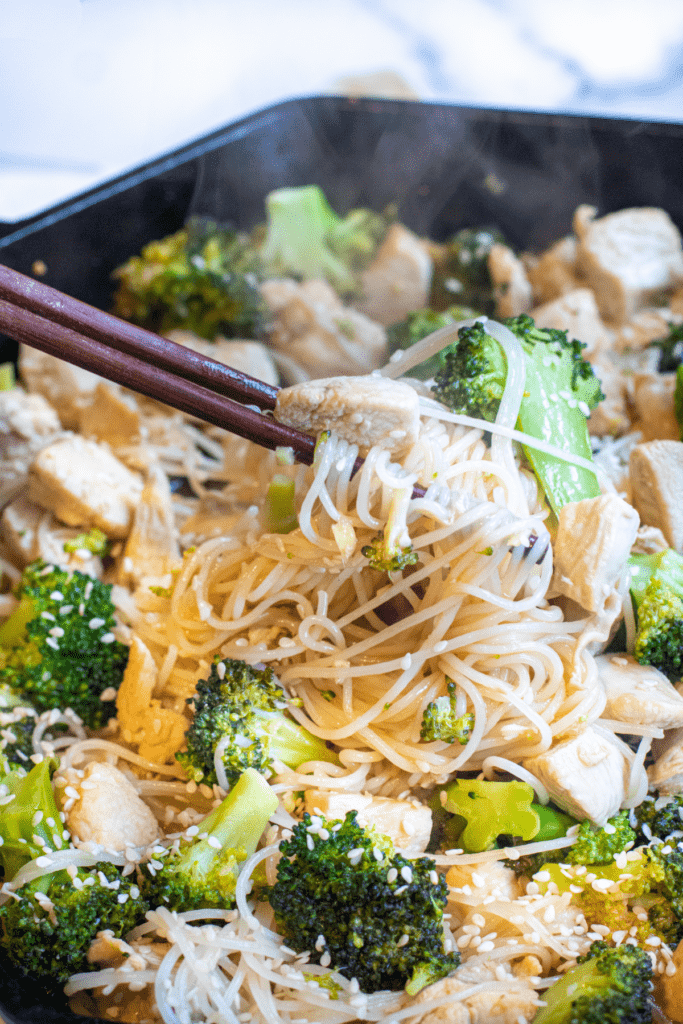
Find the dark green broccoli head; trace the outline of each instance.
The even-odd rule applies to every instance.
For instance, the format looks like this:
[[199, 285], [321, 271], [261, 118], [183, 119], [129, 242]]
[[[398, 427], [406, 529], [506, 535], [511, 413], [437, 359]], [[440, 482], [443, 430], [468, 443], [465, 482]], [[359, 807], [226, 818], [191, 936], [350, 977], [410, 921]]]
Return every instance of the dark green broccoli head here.
[[603, 942], [594, 942], [585, 956], [578, 958], [576, 967], [572, 968], [548, 989], [544, 997], [547, 1005], [539, 1010], [533, 1024], [650, 1024], [652, 1017], [651, 987], [652, 967], [650, 956], [637, 946], [629, 945], [610, 947]]
[[284, 713], [287, 706], [287, 697], [269, 667], [258, 669], [236, 659], [224, 659], [213, 663], [208, 680], [198, 681], [195, 696], [187, 702], [194, 706], [194, 718], [186, 737], [187, 750], [176, 756], [188, 775], [197, 782], [217, 783], [214, 756], [220, 744], [220, 756], [229, 783], [234, 784], [245, 769], [254, 768], [262, 773], [268, 771], [274, 759], [294, 768], [309, 760], [337, 761], [337, 757], [322, 740], [315, 737]]
[[182, 328], [211, 341], [219, 334], [228, 338], [253, 338], [262, 336], [266, 323], [266, 307], [258, 288], [258, 278], [262, 273], [261, 262], [250, 241], [241, 237], [233, 230], [202, 219], [192, 219], [180, 232], [144, 246], [141, 256], [132, 257], [114, 273], [118, 281], [114, 310], [119, 316], [157, 331], [164, 332], [174, 328]]
[[484, 325], [478, 323], [470, 327], [462, 328], [458, 334], [458, 341], [445, 350], [442, 369], [437, 372], [432, 390], [440, 401], [456, 412], [494, 422], [504, 390], [507, 373], [507, 362], [503, 351], [498, 342], [486, 334]]
[[629, 561], [632, 571], [631, 594], [636, 614], [636, 631], [634, 655], [638, 663], [651, 665], [665, 674], [673, 682], [678, 681], [683, 673], [683, 557], [670, 548], [663, 552], [653, 555], [632, 555]]
[[45, 876], [18, 889], [16, 894], [20, 899], [11, 899], [0, 908], [0, 945], [9, 961], [24, 974], [41, 980], [49, 986], [64, 984], [73, 973], [97, 969], [97, 965], [88, 963], [87, 953], [98, 932], [108, 929], [119, 939], [144, 920], [149, 905], [135, 882], [135, 875], [124, 877], [118, 868], [107, 862], [99, 862], [91, 869], [79, 871], [73, 879], [64, 871]]
[[[406, 350], [436, 331], [463, 320], [475, 317], [478, 313], [467, 307], [452, 306], [442, 312], [438, 312], [431, 308], [427, 307], [413, 311], [402, 321], [387, 328], [388, 356], [392, 355], [395, 351]], [[447, 346], [438, 353], [425, 361], [410, 369], [408, 376], [423, 380], [431, 380], [444, 365], [447, 353], [451, 350], [451, 346]]]
[[648, 844], [653, 837], [665, 841], [670, 838], [676, 843], [683, 840], [683, 794], [680, 793], [664, 799], [648, 796], [634, 811], [639, 843]]
[[466, 744], [474, 726], [474, 715], [470, 711], [461, 715], [457, 715], [457, 685], [451, 680], [447, 680], [447, 694], [429, 703], [423, 714], [420, 737], [423, 742], [441, 740], [450, 743]]
[[630, 827], [628, 811], [622, 811], [609, 819], [605, 826], [600, 827], [587, 820], [583, 821], [580, 826], [576, 843], [567, 850], [563, 851], [563, 861], [578, 864], [610, 864], [617, 854], [633, 846], [636, 839], [636, 832]]
[[70, 708], [92, 729], [101, 728], [115, 713], [115, 696], [128, 660], [129, 648], [115, 640], [112, 630], [116, 625], [110, 587], [77, 571], [69, 571], [37, 561], [24, 571], [17, 593], [21, 603], [0, 629], [0, 681], [21, 693], [38, 712]]
[[21, 767], [28, 771], [32, 766], [31, 756], [33, 755], [33, 735], [36, 725], [36, 713], [31, 709], [24, 707], [18, 707], [11, 712], [0, 712], [0, 751], [5, 758], [10, 771]]
[[254, 853], [271, 816], [278, 806], [277, 798], [262, 775], [250, 767], [242, 775], [226, 797], [201, 823], [196, 837], [185, 840], [177, 847], [172, 847], [155, 861], [156, 867], [146, 864], [142, 868], [145, 879], [144, 891], [151, 904], [182, 912], [207, 907], [234, 907], [235, 885], [242, 863]]
[[488, 266], [488, 259], [493, 245], [504, 242], [503, 235], [496, 227], [461, 228], [443, 247], [435, 247], [435, 264], [430, 305], [440, 310], [456, 301], [474, 307], [482, 313], [492, 314], [495, 304], [494, 289]]
[[298, 951], [310, 950], [314, 961], [323, 961], [348, 978], [356, 978], [362, 992], [405, 988], [411, 994], [453, 971], [459, 963], [459, 954], [444, 952], [443, 914], [448, 892], [444, 876], [438, 875], [430, 857], [410, 861], [395, 851], [389, 839], [359, 825], [354, 812], [348, 812], [344, 821], [328, 821], [305, 814], [303, 821], [295, 827], [292, 838], [281, 843], [282, 858], [278, 865], [277, 881], [266, 893], [279, 928], [288, 945]]
[[97, 556], [104, 557], [109, 554], [112, 546], [106, 534], [98, 528], [94, 527], [89, 530], [79, 535], [71, 540], [66, 541], [63, 546], [66, 553], [73, 553], [80, 550], [87, 551]]
[[362, 555], [369, 560], [371, 568], [384, 572], [397, 572], [417, 562], [419, 557], [417, 552], [413, 551], [412, 545], [401, 547], [391, 541], [387, 542], [387, 534], [379, 534], [368, 544], [363, 546], [361, 550]]

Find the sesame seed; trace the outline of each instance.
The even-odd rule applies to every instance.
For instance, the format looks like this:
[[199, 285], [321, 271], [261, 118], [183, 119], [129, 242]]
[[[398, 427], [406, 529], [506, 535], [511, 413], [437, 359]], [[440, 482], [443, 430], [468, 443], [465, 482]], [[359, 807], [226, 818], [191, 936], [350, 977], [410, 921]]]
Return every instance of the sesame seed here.
[[306, 840], [307, 847], [310, 851], [314, 850], [314, 841], [312, 836], [311, 835], [307, 835]]
[[408, 885], [405, 885], [398, 888], [394, 891], [394, 896], [398, 896], [402, 894], [408, 889]]
[[210, 836], [208, 839], [208, 845], [215, 849], [221, 850], [222, 845], [218, 839], [214, 836]]
[[439, 880], [437, 872], [434, 870], [432, 870], [429, 875], [430, 884], [437, 885]]
[[106, 620], [99, 617], [94, 617], [89, 621], [88, 625], [90, 629], [96, 629], [106, 624]]
[[330, 966], [331, 962], [331, 955], [327, 951], [322, 954], [319, 961], [321, 966], [326, 967]]
[[64, 601], [64, 596], [60, 591], [55, 590], [50, 595], [50, 599], [57, 601]]
[[404, 881], [410, 884], [413, 880], [413, 875], [412, 871], [409, 866], [404, 866], [401, 870], [400, 874]]
[[56, 651], [60, 650], [59, 649], [59, 645], [57, 641], [54, 637], [48, 636], [46, 639], [46, 644]]
[[404, 933], [400, 938], [397, 943], [397, 947], [402, 947], [408, 944], [409, 940], [408, 934]]
[[115, 642], [115, 637], [113, 633], [109, 632], [110, 633], [103, 634], [100, 638], [100, 642], [104, 644], [109, 644]]
[[392, 883], [396, 880], [398, 876], [398, 872], [395, 868], [391, 868], [387, 874], [387, 882]]

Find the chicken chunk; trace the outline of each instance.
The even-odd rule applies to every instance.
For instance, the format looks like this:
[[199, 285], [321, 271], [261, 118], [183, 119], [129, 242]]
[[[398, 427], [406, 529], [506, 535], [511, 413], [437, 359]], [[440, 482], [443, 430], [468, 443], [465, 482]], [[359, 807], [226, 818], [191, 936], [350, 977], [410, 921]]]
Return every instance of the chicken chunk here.
[[328, 428], [350, 443], [356, 443], [365, 451], [374, 445], [380, 445], [392, 452], [400, 452], [416, 442], [419, 429], [419, 400], [417, 392], [409, 384], [378, 376], [336, 377], [308, 382], [283, 389], [278, 394], [275, 412], [276, 420], [313, 434]]
[[[74, 838], [82, 843], [93, 843], [115, 851], [123, 851], [127, 847], [146, 847], [157, 840], [159, 832], [157, 820], [124, 773], [109, 763], [92, 762], [82, 771], [70, 767], [57, 776], [56, 787], [59, 794], [63, 793], [63, 809], [66, 815], [66, 827]], [[60, 780], [65, 780], [66, 786], [60, 788]], [[74, 789], [79, 796], [69, 795]]]
[[585, 288], [577, 288], [531, 311], [531, 315], [539, 327], [555, 329], [568, 332], [568, 338], [578, 339], [587, 346], [585, 353], [586, 358], [590, 359], [600, 352], [610, 347], [611, 337], [602, 320], [592, 290]]
[[669, 545], [683, 554], [683, 442], [671, 440], [655, 440], [634, 446], [630, 456], [629, 469], [633, 503], [644, 524], [661, 529]]
[[84, 436], [107, 442], [113, 447], [135, 443], [139, 435], [141, 420], [140, 412], [137, 403], [133, 397], [114, 385], [99, 383], [94, 391], [91, 401], [78, 410], [79, 429]]
[[361, 284], [363, 299], [355, 303], [356, 308], [372, 321], [387, 326], [401, 321], [412, 311], [428, 305], [433, 269], [433, 265], [428, 245], [401, 224], [394, 224], [390, 228], [372, 263], [362, 275]]
[[532, 305], [532, 290], [523, 264], [507, 246], [496, 242], [491, 248], [488, 259], [488, 267], [492, 282], [496, 301], [496, 315], [501, 318], [514, 317], [529, 311]]
[[661, 530], [655, 527], [640, 525], [638, 532], [632, 551], [635, 554], [657, 554], [666, 550], [669, 546]]
[[683, 256], [680, 233], [664, 210], [652, 208], [628, 208], [597, 219], [594, 207], [580, 206], [575, 213], [574, 228], [579, 240], [577, 251], [577, 270], [593, 290], [601, 313], [608, 321], [618, 325], [626, 323], [638, 309], [651, 303], [652, 299], [664, 290], [673, 289], [683, 281]]
[[14, 438], [18, 440], [33, 442], [39, 445], [61, 430], [61, 426], [56, 411], [41, 394], [29, 394], [21, 388], [17, 387], [4, 391], [0, 391], [0, 450], [4, 450], [5, 446]]
[[591, 360], [594, 370], [601, 383], [604, 399], [591, 411], [588, 423], [589, 432], [593, 437], [618, 436], [630, 430], [631, 421], [628, 409], [625, 381], [620, 368], [615, 365], [608, 352], [600, 352]]
[[218, 335], [214, 341], [209, 341], [184, 330], [172, 330], [165, 336], [170, 340], [187, 347], [198, 353], [272, 385], [277, 386], [279, 382], [277, 369], [268, 348], [260, 342], [249, 340], [227, 340]]
[[558, 592], [570, 598], [589, 611], [598, 612], [604, 608], [605, 602], [614, 590], [637, 535], [639, 524], [638, 514], [629, 504], [614, 494], [606, 494], [598, 497], [567, 504], [560, 510], [557, 538], [554, 547], [555, 560], [553, 585]]
[[560, 240], [527, 266], [527, 274], [532, 287], [535, 301], [539, 303], [548, 303], [565, 294], [574, 291], [579, 285], [575, 267], [577, 242], [574, 236], [568, 236]]
[[135, 584], [146, 578], [158, 582], [180, 566], [181, 558], [169, 484], [165, 474], [153, 470], [143, 490], [139, 501], [135, 508], [132, 525], [124, 550], [119, 575], [120, 583]]
[[99, 527], [112, 539], [124, 538], [129, 530], [133, 511], [142, 491], [142, 481], [139, 475], [128, 469], [104, 446], [76, 435], [69, 435], [44, 448], [36, 457], [31, 466], [29, 484], [29, 499], [51, 511], [68, 526]]
[[446, 877], [448, 885], [456, 891], [467, 885], [483, 900], [490, 896], [498, 900], [512, 901], [523, 895], [523, 890], [513, 870], [507, 867], [499, 861], [490, 861], [472, 865], [455, 865], [449, 869]]
[[415, 857], [424, 853], [429, 842], [432, 825], [432, 816], [430, 808], [423, 804], [416, 805], [409, 801], [378, 797], [365, 793], [328, 792], [308, 789], [305, 793], [305, 809], [312, 814], [319, 813], [330, 820], [343, 819], [348, 812], [354, 810], [358, 811], [358, 821], [363, 826], [372, 826], [379, 832], [389, 837], [397, 848], [406, 856]]
[[600, 680], [606, 692], [607, 700], [603, 717], [626, 723], [637, 723], [667, 729], [683, 726], [683, 699], [664, 674], [651, 666], [639, 664], [631, 655], [600, 655], [596, 660]]
[[64, 429], [78, 429], [80, 409], [91, 401], [98, 384], [102, 383], [102, 378], [91, 372], [27, 346], [21, 346], [19, 357], [19, 373], [30, 393], [42, 395], [55, 408]]
[[629, 763], [615, 740], [589, 726], [583, 733], [569, 740], [559, 743], [546, 752], [525, 760], [522, 765], [540, 780], [547, 788], [553, 801], [563, 810], [580, 820], [587, 818], [601, 826], [618, 811], [624, 799], [630, 771]]
[[508, 978], [505, 989], [482, 989], [460, 1000], [458, 994], [478, 983], [493, 980], [491, 974], [471, 979], [466, 962], [451, 975], [423, 989], [416, 998], [414, 1007], [451, 995], [452, 1001], [438, 1007], [419, 1018], [420, 1024], [520, 1024], [531, 1021], [539, 1008], [539, 998], [524, 978]]
[[366, 373], [381, 365], [386, 355], [386, 335], [384, 328], [357, 310], [343, 304], [332, 288], [326, 282], [314, 280], [301, 283], [273, 280], [262, 284], [262, 294], [275, 315], [271, 340], [274, 349], [294, 366], [290, 379], [296, 379], [296, 366], [309, 378], [348, 373]]
[[634, 428], [640, 432], [644, 442], [659, 439], [680, 440], [681, 430], [674, 413], [674, 394], [676, 383], [676, 373], [635, 373], [631, 380], [631, 394], [636, 416]]
[[46, 562], [71, 570], [76, 570], [96, 578], [102, 578], [102, 560], [85, 549], [78, 549], [72, 552], [66, 551], [64, 545], [78, 537], [80, 532], [57, 522], [52, 514], [22, 496], [4, 507], [1, 520], [4, 540], [19, 563], [25, 565], [39, 558]]
[[[657, 1004], [663, 1011], [671, 1024], [683, 1024], [683, 942], [679, 942], [673, 954], [672, 961], [676, 969], [675, 973], [669, 975], [666, 971], [661, 975], [655, 975], [655, 986], [654, 997]], [[653, 1021], [659, 1020], [653, 1014]]]
[[683, 791], [683, 727], [666, 732], [664, 738], [653, 742], [653, 753], [655, 761], [648, 770], [648, 778], [651, 789], [655, 789], [662, 795], [674, 795]]
[[[681, 321], [681, 317], [673, 313], [670, 309], [662, 307], [646, 307], [638, 312], [614, 334], [613, 346], [618, 352], [627, 350], [642, 352], [653, 342], [661, 339], [667, 336], [672, 325]], [[660, 356], [655, 350], [656, 362]]]
[[150, 652], [138, 637], [133, 636], [128, 663], [116, 697], [117, 717], [123, 740], [137, 747], [139, 755], [151, 762], [162, 763], [173, 761], [183, 742], [189, 721], [183, 714], [163, 706], [160, 700], [153, 696], [157, 680], [157, 669]]

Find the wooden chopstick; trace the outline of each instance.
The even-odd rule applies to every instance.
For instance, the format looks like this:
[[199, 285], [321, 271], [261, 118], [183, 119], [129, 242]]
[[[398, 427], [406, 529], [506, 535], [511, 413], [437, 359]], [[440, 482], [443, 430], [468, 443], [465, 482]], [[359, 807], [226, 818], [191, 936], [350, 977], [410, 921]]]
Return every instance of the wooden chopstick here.
[[[104, 312], [0, 264], [0, 331], [15, 340], [29, 345], [252, 441], [271, 450], [281, 447], [292, 448], [296, 462], [312, 465], [316, 444], [315, 438], [247, 407], [253, 404], [264, 410], [274, 409], [279, 388], [273, 386]], [[425, 490], [416, 484], [412, 497], [424, 497]], [[362, 461], [359, 457], [354, 465], [353, 474], [361, 468]]]
[[274, 409], [279, 389], [194, 351], [89, 305], [7, 267], [0, 265], [0, 298], [19, 308], [84, 335], [130, 355], [222, 394], [239, 402], [256, 405], [263, 409]]

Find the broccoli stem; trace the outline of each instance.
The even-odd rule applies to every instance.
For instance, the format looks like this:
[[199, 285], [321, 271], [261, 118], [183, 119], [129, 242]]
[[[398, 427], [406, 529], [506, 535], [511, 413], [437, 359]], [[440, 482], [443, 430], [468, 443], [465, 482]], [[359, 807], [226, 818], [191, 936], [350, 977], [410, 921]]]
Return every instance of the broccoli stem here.
[[[5, 875], [5, 881], [10, 881], [25, 864], [49, 850], [61, 849], [63, 827], [52, 787], [51, 776], [58, 763], [47, 758], [34, 766], [27, 774], [19, 771], [12, 771], [0, 779], [0, 784], [4, 785], [12, 799], [2, 807], [0, 818], [0, 859]], [[36, 838], [41, 839], [43, 843], [37, 843]]]
[[26, 631], [26, 627], [35, 615], [35, 605], [33, 599], [23, 594], [18, 605], [6, 621], [0, 627], [0, 647], [11, 648], [21, 641]]
[[320, 760], [330, 763], [339, 763], [338, 759], [334, 753], [327, 745], [326, 741], [315, 736], [294, 720], [285, 715], [278, 714], [272, 720], [272, 728], [266, 727], [272, 737], [269, 752], [271, 757], [289, 766], [298, 766], [309, 761]]

